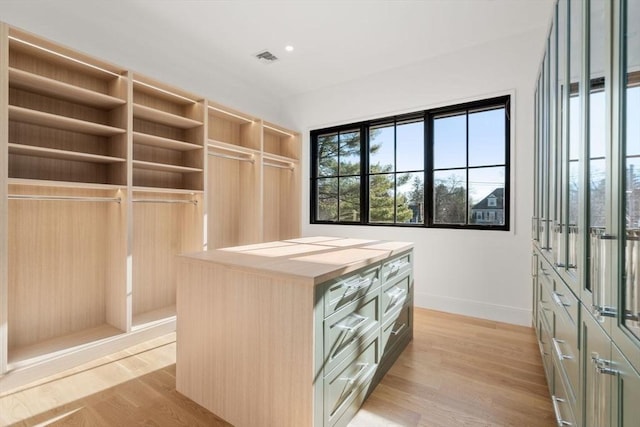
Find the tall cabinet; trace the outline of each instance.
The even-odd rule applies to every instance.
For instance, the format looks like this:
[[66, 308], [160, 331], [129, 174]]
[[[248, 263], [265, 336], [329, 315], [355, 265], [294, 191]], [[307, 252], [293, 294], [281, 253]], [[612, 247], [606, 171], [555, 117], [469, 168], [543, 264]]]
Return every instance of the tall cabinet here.
[[[0, 238], [0, 387], [3, 391], [175, 329], [177, 254], [212, 248], [296, 237], [300, 234], [300, 201], [299, 134], [143, 75], [81, 53], [0, 22]], [[277, 165], [277, 173], [270, 171], [271, 164]]]
[[535, 89], [535, 178], [534, 182], [533, 251], [534, 320], [551, 394], [559, 425], [590, 426], [633, 426], [640, 418], [640, 212], [640, 41], [640, 3], [634, 0], [557, 0]]

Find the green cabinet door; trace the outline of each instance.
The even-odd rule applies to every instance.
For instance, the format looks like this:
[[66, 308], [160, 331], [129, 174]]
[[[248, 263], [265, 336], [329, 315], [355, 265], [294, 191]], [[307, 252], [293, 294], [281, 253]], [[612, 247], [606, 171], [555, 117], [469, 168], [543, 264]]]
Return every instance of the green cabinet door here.
[[611, 407], [611, 394], [612, 376], [606, 372], [611, 354], [611, 342], [600, 325], [587, 311], [583, 309], [582, 324], [582, 367], [583, 381], [582, 385], [583, 407], [582, 419], [584, 427], [610, 427]]
[[613, 380], [612, 401], [612, 416], [611, 425], [619, 427], [636, 427], [640, 425], [640, 373], [637, 372], [616, 346], [613, 346], [612, 352], [611, 371]]

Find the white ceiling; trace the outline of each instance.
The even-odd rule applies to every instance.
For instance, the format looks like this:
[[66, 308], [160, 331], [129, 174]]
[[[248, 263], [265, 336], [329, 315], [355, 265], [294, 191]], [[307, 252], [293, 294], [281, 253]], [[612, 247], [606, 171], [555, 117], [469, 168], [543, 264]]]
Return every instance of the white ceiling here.
[[[212, 75], [233, 75], [236, 83], [256, 88], [280, 99], [331, 86], [385, 70], [404, 66], [451, 52], [537, 29], [543, 34], [549, 22], [553, 0], [341, 0], [283, 0], [279, 1], [219, 0], [48, 0], [0, 0], [0, 19], [9, 23], [127, 67], [158, 77], [148, 70], [161, 64], [165, 69], [164, 75], [171, 75], [172, 68], [178, 75], [200, 67], [210, 67]], [[252, 56], [266, 48], [281, 59], [265, 66]], [[288, 43], [296, 49], [290, 53], [284, 50]]]

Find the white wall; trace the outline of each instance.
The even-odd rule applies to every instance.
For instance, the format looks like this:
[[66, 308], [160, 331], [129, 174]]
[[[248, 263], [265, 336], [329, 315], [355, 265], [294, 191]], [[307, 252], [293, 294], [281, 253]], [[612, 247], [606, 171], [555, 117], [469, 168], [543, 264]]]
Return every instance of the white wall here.
[[[415, 305], [517, 324], [530, 325], [532, 304], [530, 219], [532, 210], [533, 156], [533, 90], [544, 38], [544, 28], [512, 38], [493, 42], [407, 67], [373, 75], [361, 80], [294, 97], [285, 103], [283, 115], [293, 127], [303, 131], [303, 183], [303, 235], [329, 235], [388, 240], [415, 241]], [[493, 231], [425, 229], [390, 227], [376, 227], [309, 224], [309, 130], [339, 124], [495, 96], [503, 94], [512, 94], [511, 177], [511, 232]]]
[[[144, 2], [122, 2], [86, 0], [43, 1], [21, 0], [0, 0], [0, 20], [16, 27], [108, 62], [244, 112], [280, 124], [281, 100], [273, 97], [271, 93], [254, 82], [242, 78], [207, 48], [206, 41], [191, 37], [181, 26], [186, 24], [180, 21], [180, 26], [147, 15], [154, 8], [147, 8]], [[136, 33], [132, 36], [130, 28], [136, 28]]]

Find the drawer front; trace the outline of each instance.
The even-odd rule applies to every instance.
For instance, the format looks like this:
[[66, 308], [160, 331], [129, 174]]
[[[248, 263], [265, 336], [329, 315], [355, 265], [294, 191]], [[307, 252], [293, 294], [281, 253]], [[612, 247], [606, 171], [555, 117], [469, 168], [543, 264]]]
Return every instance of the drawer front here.
[[566, 316], [561, 313], [556, 312], [555, 335], [552, 339], [552, 348], [556, 362], [563, 375], [565, 375], [569, 382], [569, 388], [572, 393], [576, 393], [579, 391], [580, 359], [577, 344], [577, 326], [571, 323]]
[[553, 370], [552, 335], [550, 334], [548, 325], [541, 315], [538, 321], [539, 337], [540, 337], [538, 342], [547, 381], [551, 391], [552, 390], [553, 380], [552, 374]]
[[555, 332], [555, 324], [554, 303], [552, 299], [552, 293], [551, 289], [548, 285], [544, 283], [540, 283], [539, 289], [539, 293], [538, 310], [539, 316], [543, 318], [549, 328], [549, 332], [553, 335]]
[[397, 315], [397, 311], [401, 309], [407, 300], [409, 299], [412, 279], [412, 275], [410, 273], [406, 273], [401, 276], [393, 280], [388, 281], [382, 288], [381, 298], [382, 308], [382, 321], [384, 322], [389, 318]]
[[565, 283], [559, 278], [555, 282], [555, 288], [552, 292], [551, 296], [554, 303], [559, 310], [555, 310], [564, 313], [565, 317], [575, 326], [576, 334], [577, 334], [578, 317], [579, 305], [579, 301]]
[[381, 275], [382, 284], [386, 283], [389, 280], [393, 280], [394, 278], [411, 271], [412, 270], [413, 252], [411, 251], [400, 255], [382, 264]]
[[554, 391], [552, 395], [552, 401], [558, 426], [577, 426], [576, 419], [574, 415], [576, 408], [576, 401], [574, 395], [568, 392], [565, 385], [564, 380], [557, 370], [554, 370], [555, 383], [554, 384]]
[[361, 391], [370, 385], [372, 379], [380, 359], [379, 338], [378, 334], [371, 334], [364, 342], [361, 350], [337, 366], [335, 370], [331, 372], [329, 376], [324, 379], [324, 425], [331, 425], [349, 408]]
[[329, 373], [344, 357], [356, 351], [362, 346], [363, 337], [373, 330], [378, 330], [380, 323], [380, 315], [379, 302], [380, 296], [378, 292], [372, 292], [335, 313], [324, 321], [324, 370], [325, 374]]
[[325, 318], [375, 289], [380, 285], [380, 270], [378, 266], [373, 268], [368, 268], [342, 278], [336, 279], [331, 281], [324, 286], [324, 316]]
[[406, 303], [396, 315], [388, 319], [382, 328], [381, 339], [381, 345], [383, 358], [394, 351], [398, 343], [407, 335], [411, 329], [411, 313], [412, 305]]

